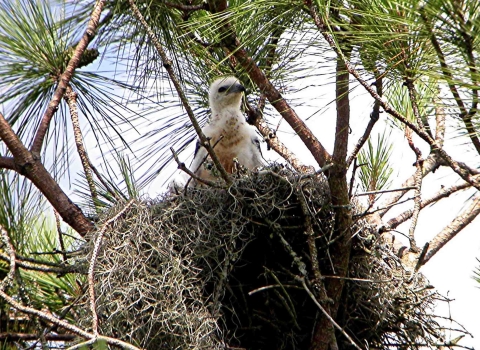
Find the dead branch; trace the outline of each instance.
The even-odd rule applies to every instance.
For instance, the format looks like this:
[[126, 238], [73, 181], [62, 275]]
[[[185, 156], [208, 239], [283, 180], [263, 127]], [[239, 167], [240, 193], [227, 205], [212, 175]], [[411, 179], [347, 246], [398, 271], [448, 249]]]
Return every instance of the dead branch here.
[[[422, 176], [424, 177], [431, 172], [436, 170], [439, 166], [440, 162], [437, 155], [432, 153], [422, 162]], [[388, 197], [382, 204], [382, 207], [385, 209], [380, 210], [380, 216], [383, 217], [395, 203], [399, 201], [409, 190], [404, 190], [406, 191], [401, 191], [394, 194]], [[416, 172], [401, 184], [401, 188], [410, 188], [415, 187], [415, 180]]]
[[[209, 186], [217, 188], [227, 188], [216, 182], [205, 179], [202, 178], [196, 175], [196, 174], [186, 167], [185, 163], [180, 161], [177, 154], [174, 150], [172, 146], [170, 149], [173, 155], [174, 159], [178, 166], [178, 169], [182, 170], [192, 178], [197, 181], [206, 185]], [[208, 156], [209, 155], [207, 155], [204, 160], [205, 161]], [[200, 166], [204, 163], [202, 161], [202, 163]]]
[[410, 186], [406, 187], [403, 187], [395, 189], [382, 190], [372, 191], [363, 192], [358, 194], [355, 194], [355, 196], [362, 196], [376, 194], [387, 193], [403, 191], [409, 191], [407, 190], [417, 189], [417, 187], [415, 186]]
[[[417, 253], [419, 250], [415, 240], [415, 231], [418, 219], [420, 213], [422, 178], [422, 165], [423, 161], [421, 151], [414, 145], [410, 129], [407, 126], [405, 129], [405, 135], [407, 139], [409, 146], [415, 154], [416, 157], [415, 168], [416, 166], [415, 177], [414, 204], [412, 215], [412, 219], [409, 231], [410, 251]], [[414, 104], [415, 100], [412, 100], [412, 104]], [[417, 111], [418, 113], [418, 106]]]
[[[470, 188], [472, 184], [464, 183], [459, 185], [448, 187], [450, 188], [443, 188], [437, 193], [431, 197], [427, 199], [421, 201], [420, 206], [420, 210], [431, 204], [434, 203], [443, 198], [449, 197], [452, 194], [462, 190]], [[386, 230], [394, 229], [407, 220], [412, 217], [413, 213], [413, 209], [410, 209], [391, 219], [387, 222], [386, 226]]]
[[430, 247], [428, 251], [424, 260], [424, 264], [428, 262], [440, 249], [454, 237], [463, 229], [473, 221], [480, 213], [480, 196], [477, 195], [472, 201], [469, 207], [466, 209], [458, 216], [429, 242]]

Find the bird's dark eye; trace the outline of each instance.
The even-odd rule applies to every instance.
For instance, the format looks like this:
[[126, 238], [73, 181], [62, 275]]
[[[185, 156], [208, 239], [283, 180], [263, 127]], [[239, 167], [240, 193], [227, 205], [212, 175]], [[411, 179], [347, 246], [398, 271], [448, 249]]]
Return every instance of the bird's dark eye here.
[[221, 92], [225, 92], [227, 89], [227, 87], [226, 86], [223, 86], [219, 88], [218, 92], [223, 93]]

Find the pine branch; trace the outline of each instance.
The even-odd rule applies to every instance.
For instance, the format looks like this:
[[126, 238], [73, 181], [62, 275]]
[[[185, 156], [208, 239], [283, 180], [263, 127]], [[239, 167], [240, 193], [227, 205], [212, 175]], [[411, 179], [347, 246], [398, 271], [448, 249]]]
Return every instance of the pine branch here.
[[434, 149], [456, 173], [466, 181], [470, 183], [478, 189], [480, 189], [480, 180], [478, 176], [475, 176], [477, 172], [476, 170], [469, 167], [464, 163], [455, 161], [447, 152], [436, 143], [425, 130], [421, 129], [396, 110], [389, 104], [363, 79], [355, 68], [345, 56], [341, 50], [337, 46], [333, 38], [327, 31], [327, 27], [321, 20], [311, 0], [304, 0], [310, 10], [310, 13], [317, 27], [332, 49], [336, 52], [339, 57], [342, 57], [344, 63], [349, 73], [355, 77], [356, 79], [375, 100], [379, 102], [384, 111], [391, 115], [405, 125], [409, 127], [421, 138], [430, 145], [431, 149]]
[[47, 199], [62, 217], [65, 222], [83, 236], [93, 228], [93, 224], [86, 218], [79, 207], [72, 202], [45, 168], [38, 157], [37, 157], [25, 147], [10, 126], [2, 114], [0, 112], [0, 138], [7, 146], [14, 158], [15, 164], [15, 171], [29, 179], [44, 195]]
[[15, 170], [16, 168], [15, 161], [13, 157], [0, 157], [0, 168], [8, 169], [11, 170]]
[[41, 121], [31, 147], [31, 151], [37, 158], [40, 155], [44, 140], [54, 114], [57, 110], [62, 98], [66, 91], [68, 85], [73, 76], [75, 70], [79, 65], [83, 54], [94, 37], [98, 26], [102, 10], [106, 1], [102, 0], [97, 0], [95, 4], [89, 21], [87, 27], [74, 52], [65, 70], [58, 80], [58, 85]]
[[77, 104], [77, 93], [73, 91], [73, 90], [70, 84], [67, 84], [65, 96], [64, 97], [67, 102], [69, 108], [72, 124], [75, 142], [77, 149], [78, 154], [80, 158], [85, 175], [90, 191], [91, 196], [98, 215], [98, 210], [97, 206], [98, 196], [97, 190], [93, 179], [92, 172], [90, 165], [90, 161], [83, 142], [83, 137], [79, 122]]
[[[455, 100], [460, 111], [460, 117], [464, 123], [468, 134], [476, 150], [480, 155], [480, 139], [478, 138], [478, 134], [473, 125], [472, 120], [472, 116], [476, 113], [476, 109], [478, 102], [478, 93], [477, 89], [473, 89], [473, 96], [472, 107], [470, 111], [468, 111], [461, 97], [455, 84], [453, 83], [454, 79], [451, 68], [447, 64], [444, 54], [430, 22], [426, 15], [424, 5], [419, 10], [422, 19], [430, 35], [430, 40], [439, 60], [442, 72], [449, 88]], [[476, 69], [475, 64], [473, 59], [473, 66], [470, 67], [471, 61], [469, 64], [470, 69], [473, 82], [475, 82]], [[469, 56], [469, 61], [472, 59]]]
[[[260, 90], [260, 93], [264, 94], [271, 104], [288, 123], [309, 150], [321, 168], [330, 162], [331, 156], [316, 137], [283, 97], [248, 53], [233, 31], [230, 25], [226, 22], [221, 29], [223, 37], [222, 43], [231, 53]], [[226, 0], [209, 1], [211, 13], [217, 13], [226, 10], [228, 6]]]

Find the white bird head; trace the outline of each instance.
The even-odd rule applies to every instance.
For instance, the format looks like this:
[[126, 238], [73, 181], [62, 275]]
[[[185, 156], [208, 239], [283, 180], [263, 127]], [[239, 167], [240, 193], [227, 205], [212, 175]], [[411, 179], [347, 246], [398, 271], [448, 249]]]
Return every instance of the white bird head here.
[[230, 76], [228, 77], [222, 77], [217, 79], [210, 85], [209, 94], [209, 101], [212, 112], [217, 111], [224, 109], [232, 108], [239, 109], [241, 104], [242, 93], [246, 90], [245, 89], [238, 79], [234, 77]]

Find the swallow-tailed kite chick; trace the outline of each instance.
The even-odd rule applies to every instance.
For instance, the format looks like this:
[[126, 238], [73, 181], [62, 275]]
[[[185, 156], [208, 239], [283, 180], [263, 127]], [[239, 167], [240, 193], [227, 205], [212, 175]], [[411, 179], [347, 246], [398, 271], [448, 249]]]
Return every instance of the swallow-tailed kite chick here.
[[[209, 91], [209, 102], [212, 114], [209, 123], [202, 130], [206, 137], [210, 138], [210, 144], [214, 147], [214, 151], [218, 157], [222, 165], [228, 173], [234, 173], [238, 164], [250, 170], [252, 170], [263, 165], [260, 144], [260, 139], [257, 135], [254, 127], [248, 124], [240, 109], [242, 98], [242, 93], [246, 90], [235, 77], [223, 77], [215, 80], [211, 85]], [[215, 167], [208, 156], [205, 162], [204, 160], [208, 153], [204, 147], [197, 141], [197, 146], [190, 170], [202, 179], [214, 180]]]

